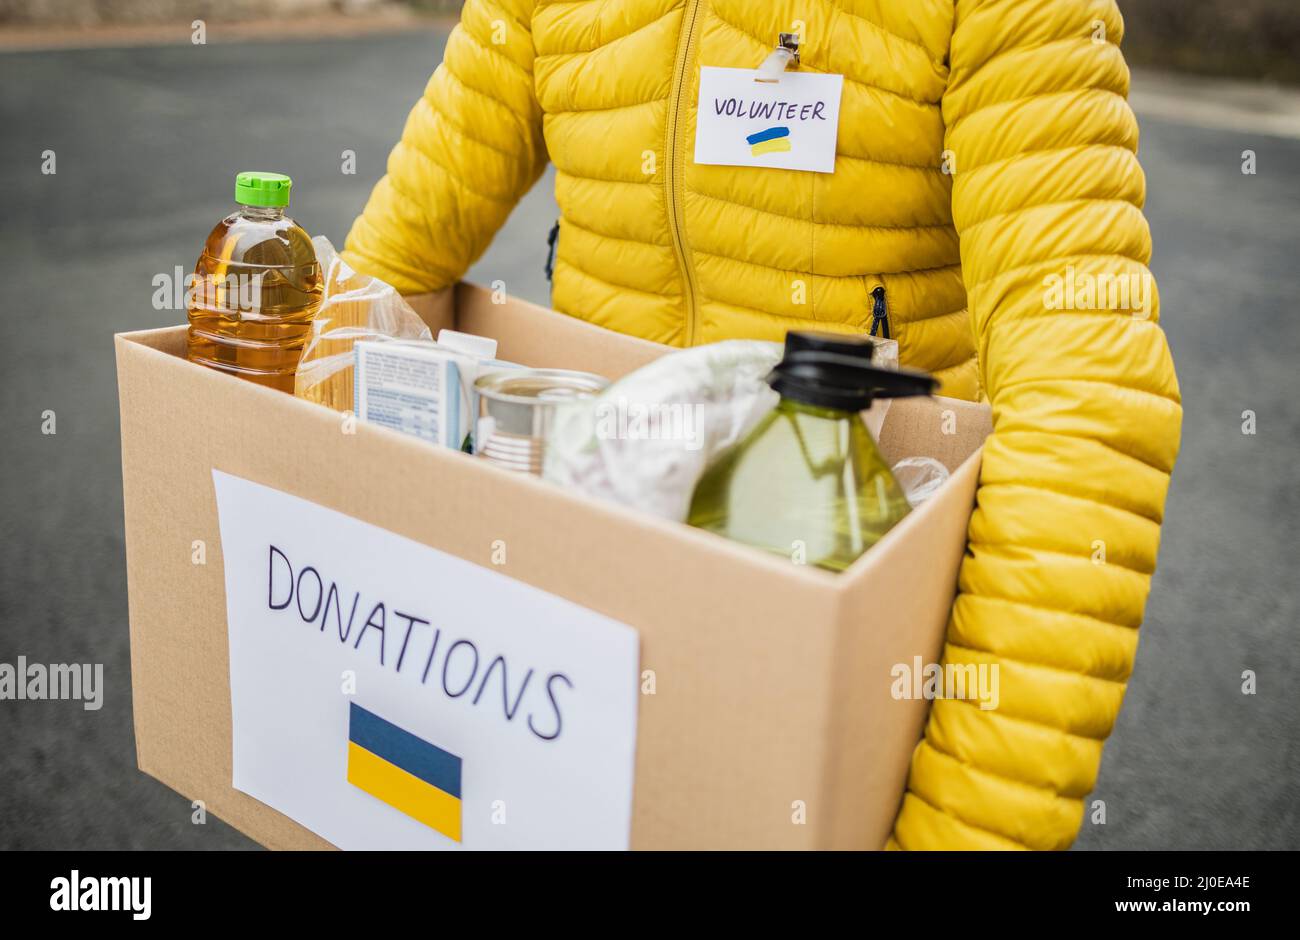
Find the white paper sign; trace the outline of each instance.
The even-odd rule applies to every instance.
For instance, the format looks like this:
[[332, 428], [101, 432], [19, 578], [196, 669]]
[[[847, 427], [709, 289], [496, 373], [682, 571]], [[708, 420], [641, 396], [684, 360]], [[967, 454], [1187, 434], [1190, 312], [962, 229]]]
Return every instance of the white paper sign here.
[[839, 116], [843, 76], [788, 71], [775, 83], [755, 81], [756, 69], [701, 67], [694, 162], [704, 164], [779, 168], [830, 173], [834, 171]]
[[344, 849], [626, 849], [629, 841], [636, 733], [639, 641], [635, 629], [521, 582], [313, 503], [213, 469], [226, 581], [233, 729], [233, 785]]

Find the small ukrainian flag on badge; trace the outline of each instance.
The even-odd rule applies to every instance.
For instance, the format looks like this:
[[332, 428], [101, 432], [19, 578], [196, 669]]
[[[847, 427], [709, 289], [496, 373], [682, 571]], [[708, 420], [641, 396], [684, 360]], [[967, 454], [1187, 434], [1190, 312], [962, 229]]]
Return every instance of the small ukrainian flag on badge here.
[[746, 141], [751, 147], [751, 154], [756, 157], [769, 153], [791, 151], [790, 132], [789, 128], [785, 126], [774, 126], [747, 136]]
[[347, 773], [348, 782], [394, 808], [457, 842], [461, 842], [461, 797], [462, 763], [460, 758], [404, 730], [352, 702], [350, 707]]

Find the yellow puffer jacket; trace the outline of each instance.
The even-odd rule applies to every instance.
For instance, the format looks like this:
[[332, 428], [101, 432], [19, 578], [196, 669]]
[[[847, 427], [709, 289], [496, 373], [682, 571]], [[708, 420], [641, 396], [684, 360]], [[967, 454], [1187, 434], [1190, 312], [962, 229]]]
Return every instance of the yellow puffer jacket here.
[[[551, 299], [557, 309], [608, 327], [677, 346], [742, 336], [776, 339], [795, 326], [863, 332], [874, 326], [873, 291], [884, 286], [887, 322], [905, 364], [939, 374], [945, 394], [988, 398], [995, 412], [944, 659], [1000, 666], [1000, 707], [990, 712], [963, 701], [937, 701], [916, 754], [891, 846], [905, 848], [1065, 848], [1073, 841], [1132, 667], [1182, 415], [1174, 369], [1157, 318], [1135, 120], [1125, 100], [1129, 75], [1118, 46], [1123, 23], [1113, 0], [467, 0], [462, 20], [346, 246], [350, 263], [411, 293], [439, 290], [464, 274], [551, 159], [562, 217]], [[800, 32], [802, 69], [846, 76], [834, 174], [697, 165], [692, 160], [699, 66], [756, 67], [783, 31]]]

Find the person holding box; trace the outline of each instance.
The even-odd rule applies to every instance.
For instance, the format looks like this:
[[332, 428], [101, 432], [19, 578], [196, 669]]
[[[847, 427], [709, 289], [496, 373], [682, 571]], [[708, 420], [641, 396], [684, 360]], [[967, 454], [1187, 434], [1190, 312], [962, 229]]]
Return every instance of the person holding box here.
[[679, 347], [740, 337], [780, 340], [790, 328], [869, 333], [897, 339], [901, 364], [933, 372], [944, 395], [989, 401], [994, 417], [943, 661], [999, 667], [1002, 697], [996, 710], [959, 700], [936, 700], [915, 755], [890, 847], [906, 849], [1066, 848], [1073, 842], [1131, 671], [1180, 432], [1180, 396], [1152, 282], [1137, 124], [1126, 100], [1130, 77], [1119, 47], [1124, 27], [1114, 0], [900, 0], [764, 3], [748, 0], [619, 0], [581, 4], [543, 0], [471, 0], [345, 247], [349, 264], [412, 294], [446, 292], [479, 256], [550, 159], [557, 169], [552, 299], [555, 309], [609, 328]]

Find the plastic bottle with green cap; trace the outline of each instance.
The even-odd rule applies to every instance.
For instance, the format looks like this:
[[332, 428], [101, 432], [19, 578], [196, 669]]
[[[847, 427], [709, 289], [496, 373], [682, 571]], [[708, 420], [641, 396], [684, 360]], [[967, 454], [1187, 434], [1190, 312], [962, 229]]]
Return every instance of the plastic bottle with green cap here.
[[876, 446], [860, 414], [876, 399], [931, 394], [938, 383], [923, 373], [874, 367], [871, 339], [807, 332], [788, 333], [783, 358], [766, 380], [782, 396], [776, 407], [741, 441], [708, 468], [695, 489], [688, 518], [690, 524], [804, 563], [836, 571], [847, 568], [909, 512], [909, 502]]
[[323, 294], [322, 275], [309, 234], [286, 214], [293, 181], [282, 173], [240, 172], [235, 181], [236, 211], [222, 219], [209, 235], [197, 263], [188, 295], [189, 330], [186, 355], [190, 360], [240, 378], [292, 393], [297, 366]]

